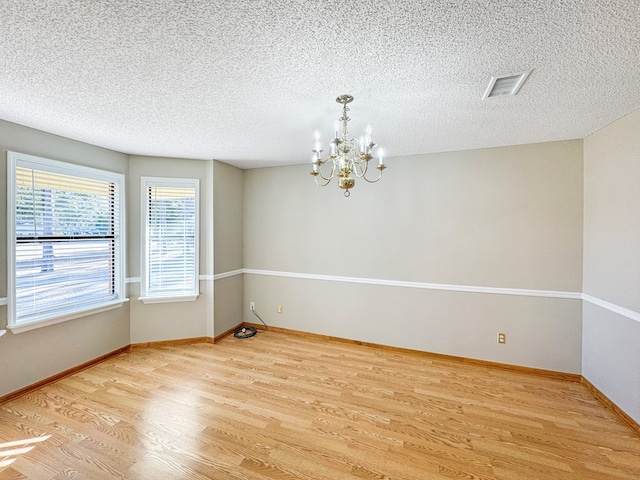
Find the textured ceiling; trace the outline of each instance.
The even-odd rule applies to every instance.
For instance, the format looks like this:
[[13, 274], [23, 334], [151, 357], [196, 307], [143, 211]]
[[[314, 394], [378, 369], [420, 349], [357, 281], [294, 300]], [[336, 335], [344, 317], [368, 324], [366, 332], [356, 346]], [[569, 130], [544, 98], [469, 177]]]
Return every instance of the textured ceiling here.
[[[0, 0], [0, 115], [2, 119], [131, 154], [220, 160], [244, 168], [310, 162], [314, 131], [318, 129], [327, 137], [341, 109], [334, 99], [341, 93], [353, 94], [351, 131], [356, 134], [369, 122], [373, 127], [373, 139], [392, 156], [581, 138], [640, 107], [640, 0], [479, 0], [475, 1], [347, 0], [198, 0]], [[481, 100], [491, 75], [517, 72], [534, 69], [517, 96]]]

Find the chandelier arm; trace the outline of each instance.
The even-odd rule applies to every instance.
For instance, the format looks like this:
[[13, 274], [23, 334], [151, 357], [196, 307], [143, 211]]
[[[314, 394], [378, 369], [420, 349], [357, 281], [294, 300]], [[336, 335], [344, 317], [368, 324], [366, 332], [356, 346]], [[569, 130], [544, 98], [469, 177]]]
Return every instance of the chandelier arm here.
[[375, 183], [379, 181], [381, 179], [382, 175], [382, 169], [379, 169], [379, 173], [378, 177], [374, 180], [371, 180], [369, 179], [365, 176], [364, 175], [361, 177], [359, 178], [363, 178], [366, 182], [371, 183]]
[[[355, 175], [359, 178], [365, 178], [365, 181], [366, 180], [365, 176], [368, 170], [368, 162], [354, 159], [353, 163], [354, 165], [354, 171]], [[357, 172], [356, 166], [360, 169], [360, 173]], [[364, 166], [363, 168], [363, 164], [364, 162]]]
[[314, 180], [317, 186], [323, 187], [328, 185], [330, 183], [331, 179], [332, 178], [326, 179], [325, 183], [322, 183], [322, 184], [318, 181], [318, 177], [316, 176], [314, 176]]
[[318, 165], [318, 173], [320, 177], [328, 183], [334, 176], [336, 167], [336, 165], [334, 161], [332, 161], [332, 165], [331, 170], [328, 177], [325, 176], [322, 172], [322, 166], [323, 164]]

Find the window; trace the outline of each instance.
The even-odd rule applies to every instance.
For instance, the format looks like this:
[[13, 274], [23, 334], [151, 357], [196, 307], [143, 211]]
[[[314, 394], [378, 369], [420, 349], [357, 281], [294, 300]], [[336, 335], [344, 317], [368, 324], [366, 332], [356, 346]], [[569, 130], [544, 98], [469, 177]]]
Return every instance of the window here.
[[18, 332], [119, 306], [124, 302], [122, 212], [124, 189], [124, 177], [119, 174], [8, 151], [8, 241], [9, 327]]
[[141, 300], [146, 303], [176, 301], [191, 301], [196, 299], [199, 293], [198, 252], [199, 208], [199, 179], [174, 179], [142, 177], [142, 199], [143, 239]]

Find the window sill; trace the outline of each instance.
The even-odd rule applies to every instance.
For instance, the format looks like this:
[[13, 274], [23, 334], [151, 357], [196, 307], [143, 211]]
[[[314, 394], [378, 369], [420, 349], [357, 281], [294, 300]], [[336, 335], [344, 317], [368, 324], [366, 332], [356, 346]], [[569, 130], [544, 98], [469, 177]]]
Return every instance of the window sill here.
[[162, 303], [185, 302], [189, 302], [194, 301], [198, 298], [199, 294], [188, 294], [186, 295], [164, 296], [149, 296], [141, 297], [137, 298], [145, 304]]
[[35, 319], [21, 324], [9, 325], [6, 328], [16, 334], [64, 322], [70, 320], [95, 314], [121, 307], [128, 299], [120, 299], [101, 305], [88, 308], [83, 310], [70, 313], [65, 313], [54, 316], [50, 316], [40, 319]]

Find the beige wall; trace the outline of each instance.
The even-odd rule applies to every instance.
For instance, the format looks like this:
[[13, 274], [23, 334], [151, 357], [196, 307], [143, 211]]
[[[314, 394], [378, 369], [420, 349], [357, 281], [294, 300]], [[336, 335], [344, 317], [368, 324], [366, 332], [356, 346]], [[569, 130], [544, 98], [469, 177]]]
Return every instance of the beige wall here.
[[141, 246], [140, 239], [141, 217], [141, 177], [145, 176], [179, 178], [196, 178], [200, 180], [200, 275], [210, 277], [213, 273], [213, 260], [210, 256], [211, 250], [207, 246], [214, 242], [210, 235], [213, 212], [208, 193], [214, 187], [211, 175], [210, 161], [148, 157], [133, 156], [129, 157], [129, 174], [127, 179], [129, 242], [129, 277], [137, 279], [130, 284], [130, 336], [132, 344], [157, 341], [208, 336], [213, 324], [213, 313], [210, 307], [213, 291], [206, 285], [212, 280], [200, 280], [200, 296], [194, 302], [184, 302], [145, 304], [138, 300], [140, 293], [140, 258]]
[[378, 184], [369, 185], [359, 181], [347, 200], [334, 184], [322, 189], [315, 186], [305, 166], [256, 169], [245, 171], [245, 267], [250, 268], [452, 284], [569, 291], [581, 292], [582, 236], [582, 149], [580, 140], [389, 159], [384, 178]]
[[[214, 243], [215, 257], [215, 274], [222, 274], [239, 270], [243, 268], [243, 205], [244, 171], [217, 161], [214, 164], [214, 221], [215, 239]], [[218, 279], [215, 282], [215, 323], [214, 336], [220, 335], [242, 322], [243, 288], [242, 274]]]
[[[640, 294], [640, 191], [638, 187], [640, 109], [583, 140], [389, 159], [385, 178], [375, 186], [359, 181], [347, 200], [334, 184], [321, 190], [308, 177], [309, 165], [242, 171], [219, 162], [139, 157], [131, 157], [0, 120], [0, 157], [13, 150], [126, 174], [129, 234], [128, 270], [130, 303], [115, 310], [0, 338], [0, 364], [7, 366], [0, 377], [0, 396], [131, 343], [221, 334], [242, 320], [256, 322], [247, 307], [254, 300], [259, 313], [271, 325], [394, 346], [582, 374], [635, 419], [640, 422]], [[201, 265], [201, 299], [191, 303], [144, 305], [137, 301], [139, 287], [140, 176], [191, 176], [202, 180]], [[0, 224], [0, 297], [6, 297], [6, 221]], [[0, 210], [6, 219], [6, 164], [0, 168]], [[498, 331], [507, 333], [507, 345], [498, 345], [494, 339]], [[0, 306], [0, 328], [6, 325], [7, 306]], [[243, 267], [254, 273], [224, 276]], [[587, 301], [577, 300], [572, 292], [584, 291]], [[282, 314], [275, 313], [277, 304], [285, 306]]]
[[640, 156], [640, 109], [584, 139], [584, 293], [594, 300], [585, 302], [583, 324], [583, 375], [640, 424], [640, 310]]
[[[8, 333], [0, 339], [0, 363], [3, 367], [0, 376], [0, 396], [14, 391], [129, 344], [129, 304], [121, 308], [17, 334]], [[6, 297], [7, 255], [6, 234], [7, 203], [6, 152], [9, 150], [126, 174], [127, 170], [127, 156], [122, 154], [14, 124], [0, 121], [0, 216], [3, 220], [0, 224], [0, 297]], [[0, 306], [0, 329], [7, 323], [7, 306]]]
[[[281, 272], [379, 280], [559, 292], [573, 292], [578, 298], [582, 281], [582, 141], [569, 141], [389, 159], [385, 177], [376, 186], [358, 182], [347, 200], [334, 184], [320, 190], [308, 175], [309, 165], [246, 170], [244, 208], [245, 268]], [[581, 372], [581, 301], [574, 298], [553, 298], [512, 295], [436, 291], [395, 286], [368, 285], [303, 278], [290, 278], [245, 274], [245, 303], [256, 300], [258, 312], [273, 325], [397, 346], [577, 373]], [[508, 345], [497, 346], [495, 338], [498, 331], [507, 332]], [[284, 306], [283, 314], [275, 314], [277, 303]], [[244, 319], [254, 322], [245, 306]]]
[[214, 308], [215, 322], [214, 337], [221, 335], [243, 322], [243, 311], [242, 309], [244, 297], [244, 289], [243, 274], [215, 280], [215, 303]]
[[[472, 293], [369, 285], [247, 274], [245, 278], [245, 300], [256, 302], [257, 311], [267, 324], [297, 330], [391, 346], [565, 372], [580, 373], [580, 327], [581, 309], [580, 300]], [[507, 345], [496, 343], [496, 332], [507, 332]], [[246, 311], [245, 320], [260, 323]], [[276, 314], [277, 304], [283, 305], [283, 314]]]
[[584, 268], [584, 289], [586, 293], [640, 312], [640, 134], [640, 109], [632, 113], [588, 137], [584, 141], [585, 184]]
[[235, 167], [216, 161], [214, 161], [214, 189], [215, 195], [214, 214], [215, 236], [214, 248], [215, 252], [215, 273], [218, 274], [232, 271], [243, 268], [243, 205], [244, 171]]
[[[6, 370], [0, 377], [0, 395], [9, 393], [131, 343], [137, 343], [206, 336], [213, 337], [242, 321], [242, 275], [219, 279], [220, 294], [214, 307], [214, 218], [217, 218], [215, 255], [220, 273], [242, 268], [242, 213], [243, 171], [218, 162], [134, 156], [125, 155], [6, 122], [0, 122], [0, 155], [5, 159], [7, 149], [126, 174], [127, 232], [128, 245], [126, 275], [129, 280], [128, 293], [130, 301], [121, 308], [18, 334], [8, 333], [0, 339], [0, 364], [17, 366]], [[142, 176], [199, 178], [201, 182], [200, 281], [201, 296], [194, 302], [144, 304], [137, 299], [140, 293], [140, 180]], [[6, 297], [6, 221], [0, 224], [0, 298]], [[6, 160], [0, 170], [0, 209], [6, 219]], [[7, 324], [7, 307], [0, 305], [0, 329]]]
[[[216, 256], [220, 272], [242, 269], [242, 207], [243, 171], [218, 162], [134, 156], [125, 155], [6, 122], [0, 122], [0, 155], [6, 159], [6, 150], [11, 150], [122, 173], [126, 175], [127, 231], [128, 246], [126, 272], [129, 302], [122, 308], [18, 334], [8, 333], [0, 339], [0, 364], [17, 366], [7, 369], [0, 377], [0, 395], [9, 393], [131, 343], [137, 343], [216, 335], [242, 321], [242, 275], [220, 279], [220, 295], [214, 307], [214, 217], [219, 216], [216, 229]], [[143, 176], [199, 178], [201, 182], [200, 281], [201, 296], [194, 302], [144, 304], [137, 299], [140, 293], [140, 180]], [[6, 274], [6, 221], [0, 224], [0, 298], [6, 297]], [[0, 209], [6, 219], [6, 160], [0, 170]], [[7, 307], [0, 305], [0, 329], [7, 324]], [[214, 202], [218, 210], [214, 216]], [[214, 176], [217, 183], [214, 194]], [[218, 322], [214, 326], [214, 313]]]

